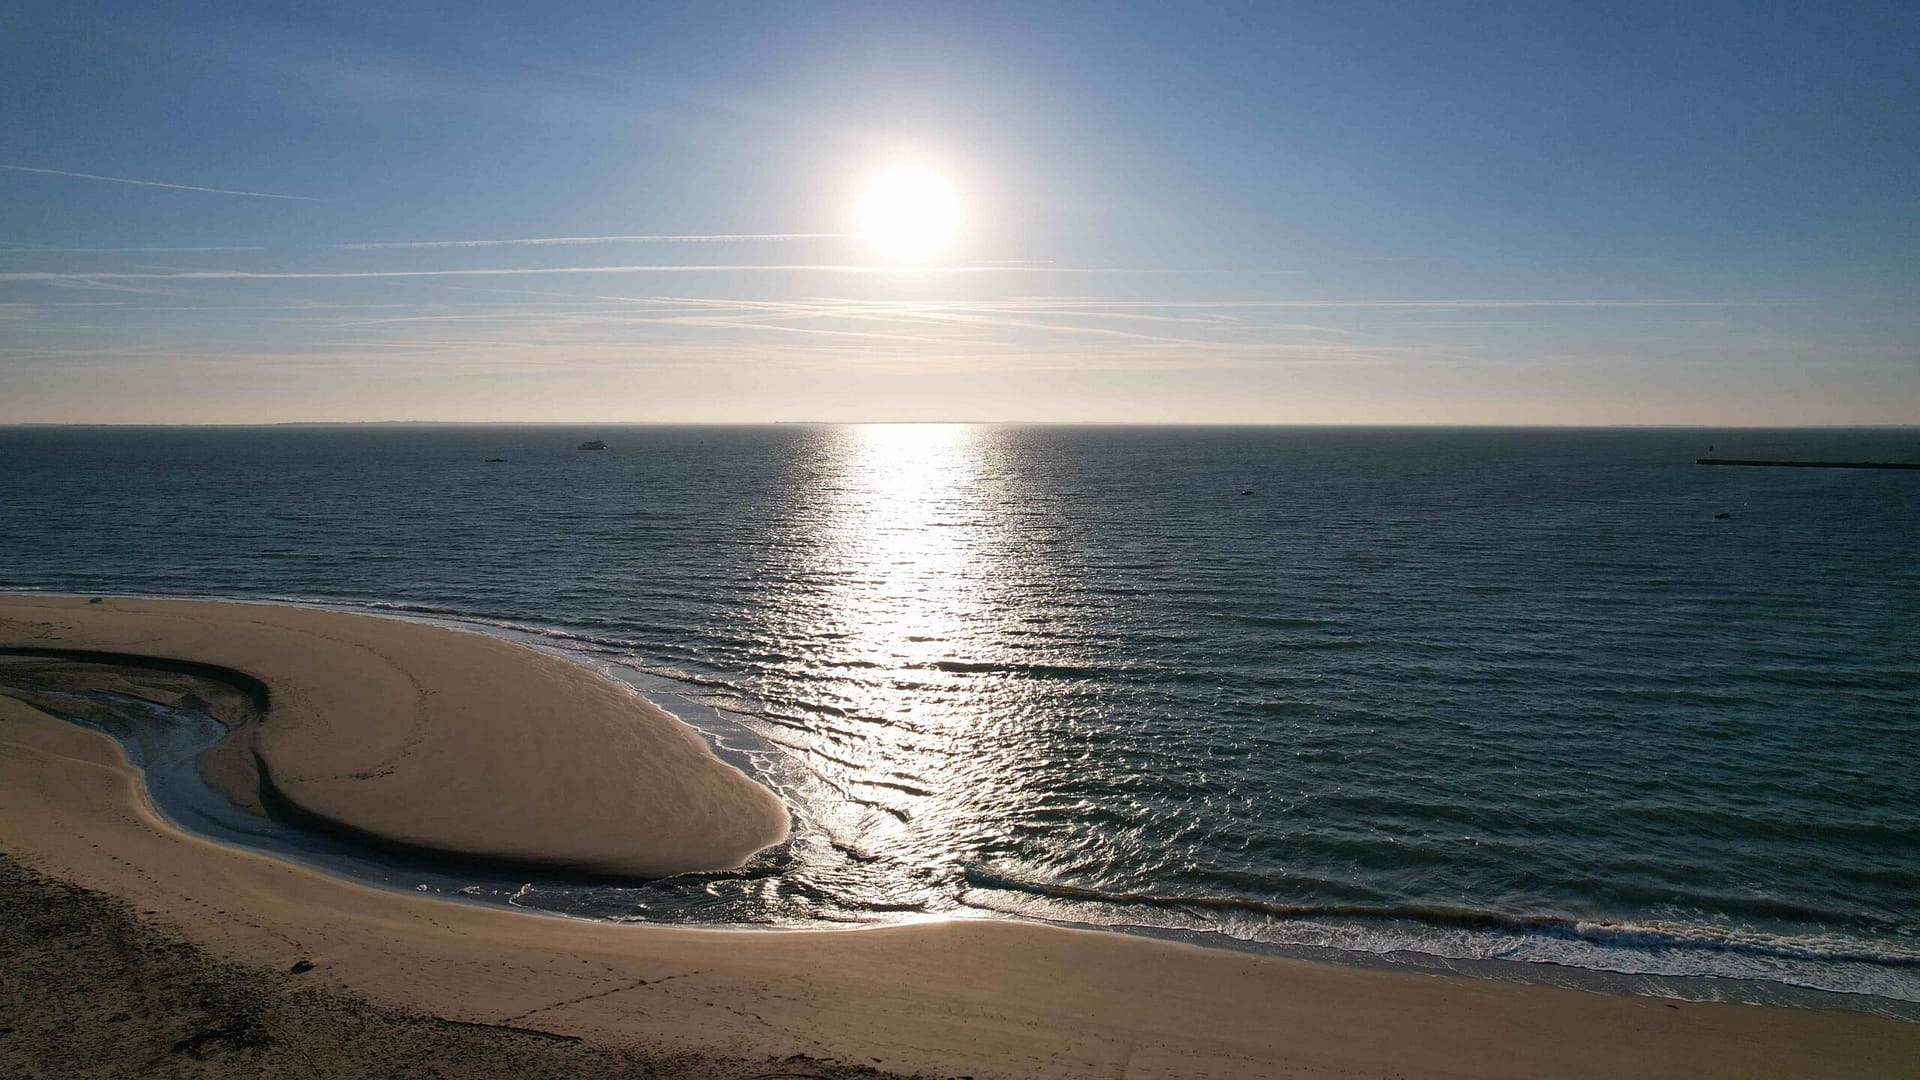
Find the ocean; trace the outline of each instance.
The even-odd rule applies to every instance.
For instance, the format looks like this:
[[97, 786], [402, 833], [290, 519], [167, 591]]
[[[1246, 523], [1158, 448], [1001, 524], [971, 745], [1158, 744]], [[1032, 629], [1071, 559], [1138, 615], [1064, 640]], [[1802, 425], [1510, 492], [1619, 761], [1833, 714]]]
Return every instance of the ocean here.
[[[0, 428], [0, 588], [291, 600], [471, 624], [562, 651], [623, 677], [699, 727], [788, 798], [795, 838], [739, 871], [648, 884], [493, 880], [468, 891], [591, 917], [780, 927], [954, 917], [1018, 917], [1173, 936], [1208, 944], [1695, 997], [1847, 1004], [1915, 1018], [1920, 989], [1920, 472], [1697, 467], [1697, 456], [1920, 461], [1920, 429], [1815, 431], [1217, 428], [943, 425], [704, 427], [378, 426], [236, 428]], [[460, 875], [439, 869], [416, 887], [453, 889]]]

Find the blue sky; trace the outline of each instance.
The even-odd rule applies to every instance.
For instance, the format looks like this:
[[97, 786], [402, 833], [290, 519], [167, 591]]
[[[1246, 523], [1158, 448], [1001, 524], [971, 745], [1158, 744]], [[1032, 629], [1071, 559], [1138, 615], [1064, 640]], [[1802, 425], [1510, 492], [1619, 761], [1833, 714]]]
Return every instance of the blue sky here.
[[[57, 5], [8, 8], [0, 31], [0, 422], [257, 422], [299, 420], [1059, 420], [1329, 423], [1920, 423], [1920, 63], [1920, 16], [1911, 5], [1610, 4], [914, 5]], [[925, 266], [894, 267], [849, 232], [865, 178], [901, 159], [929, 163], [959, 190], [965, 221], [951, 247]]]

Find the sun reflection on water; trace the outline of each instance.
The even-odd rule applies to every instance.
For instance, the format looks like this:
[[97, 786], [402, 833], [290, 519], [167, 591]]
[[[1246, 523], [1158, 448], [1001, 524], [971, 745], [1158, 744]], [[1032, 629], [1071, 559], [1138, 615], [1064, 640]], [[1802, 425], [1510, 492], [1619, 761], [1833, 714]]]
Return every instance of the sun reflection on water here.
[[863, 425], [833, 430], [824, 448], [810, 521], [810, 577], [817, 587], [798, 635], [810, 641], [814, 670], [831, 673], [831, 695], [808, 724], [804, 753], [815, 779], [802, 802], [840, 852], [810, 863], [808, 870], [862, 894], [874, 908], [930, 913], [953, 909], [961, 865], [1000, 832], [990, 822], [1018, 798], [1018, 770], [1009, 766], [1019, 742], [993, 695], [981, 695], [976, 661], [1004, 652], [1017, 607], [1005, 594], [1014, 547], [1005, 536], [1006, 471], [996, 463], [994, 429], [965, 424]]
[[980, 433], [971, 425], [866, 425], [845, 431], [844, 463], [822, 553], [837, 584], [833, 589], [828, 614], [842, 638], [844, 658], [888, 670], [925, 668], [947, 655], [950, 643], [989, 615], [975, 581], [989, 538], [978, 507]]

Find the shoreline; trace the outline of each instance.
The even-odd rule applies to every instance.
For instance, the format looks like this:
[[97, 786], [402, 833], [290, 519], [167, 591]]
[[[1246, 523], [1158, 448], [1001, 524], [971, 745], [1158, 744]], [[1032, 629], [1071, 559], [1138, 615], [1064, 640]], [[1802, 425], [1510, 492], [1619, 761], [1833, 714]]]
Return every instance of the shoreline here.
[[[111, 738], [0, 700], [0, 844], [29, 863], [86, 887], [125, 897], [216, 953], [252, 962], [279, 962], [291, 942], [307, 945], [329, 980], [379, 1001], [485, 1023], [533, 1010], [553, 1029], [592, 1038], [664, 1040], [668, 1045], [816, 1053], [960, 1075], [1255, 1076], [1291, 1069], [1422, 1075], [1903, 1075], [1920, 1056], [1920, 1026], [1854, 1013], [1607, 996], [1587, 991], [1322, 963], [1169, 942], [1153, 937], [996, 920], [956, 920], [854, 930], [763, 933], [527, 918], [526, 913], [372, 888], [183, 833], [162, 821], [146, 801], [139, 773]], [[684, 982], [649, 989], [666, 968], [698, 975], [701, 1003], [689, 1005]]]
[[[774, 931], [837, 930], [908, 923], [914, 918], [880, 913], [864, 921], [771, 917], [741, 922], [706, 914], [698, 897], [685, 918], [661, 914], [674, 903], [656, 891], [633, 903], [645, 916], [572, 909], [566, 900], [607, 888], [607, 880], [406, 848], [312, 822], [301, 829], [296, 815], [269, 829], [266, 819], [208, 813], [207, 800], [227, 800], [192, 767], [171, 769], [159, 791], [151, 760], [139, 763], [155, 808], [185, 831], [216, 842], [287, 860], [320, 872], [404, 894], [426, 892], [449, 900], [573, 918], [701, 928]], [[951, 918], [1008, 919], [1062, 928], [1133, 935], [1229, 952], [1407, 973], [1436, 974], [1686, 1002], [1716, 1002], [1850, 1011], [1920, 1023], [1920, 1002], [1863, 990], [1840, 990], [1794, 982], [1785, 972], [1775, 979], [1654, 972], [1553, 962], [1458, 956], [1407, 949], [1385, 951], [1238, 937], [1222, 929], [1074, 917], [1074, 912], [1051, 917], [1007, 911], [967, 900]], [[772, 747], [738, 719], [685, 698], [690, 687], [669, 692], [651, 684], [671, 681], [615, 660], [594, 659], [552, 643], [554, 632], [464, 618], [451, 613], [416, 614], [393, 606], [291, 601], [219, 601], [301, 607], [492, 635], [627, 683], [652, 705], [707, 737], [717, 755], [777, 793], [789, 790], [754, 757]], [[183, 802], [177, 790], [188, 777], [198, 781], [200, 799]], [[138, 667], [196, 667], [130, 656]], [[526, 874], [537, 871], [539, 896], [528, 902]], [[142, 741], [123, 732], [114, 736], [133, 754]], [[763, 880], [780, 881], [789, 869], [756, 870]], [[797, 811], [795, 840], [804, 841], [806, 815]], [[762, 742], [750, 751], [737, 744], [743, 738]], [[227, 676], [245, 683], [250, 677], [227, 671]]]

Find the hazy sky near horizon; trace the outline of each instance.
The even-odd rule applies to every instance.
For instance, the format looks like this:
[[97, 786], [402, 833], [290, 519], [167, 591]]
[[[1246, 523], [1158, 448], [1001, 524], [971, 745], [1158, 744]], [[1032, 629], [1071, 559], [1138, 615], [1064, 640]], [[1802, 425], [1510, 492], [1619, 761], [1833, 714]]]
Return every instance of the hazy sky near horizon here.
[[[1920, 8], [1898, 4], [1358, 3], [1191, 5], [112, 4], [28, 2], [0, 17], [0, 423], [358, 420], [1055, 420], [1328, 423], [1920, 424]], [[863, 236], [857, 200], [871, 177], [905, 161], [943, 179], [960, 209], [952, 242], [920, 265], [893, 264]]]

